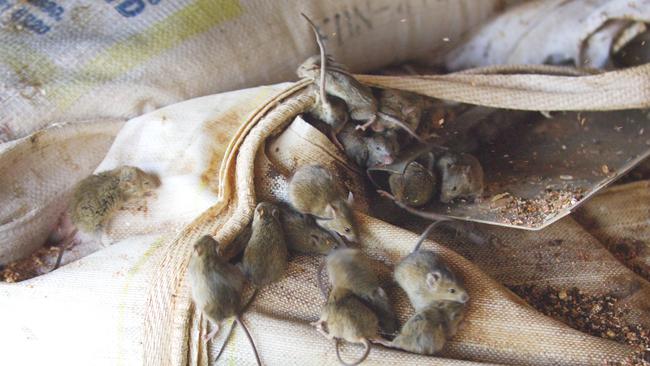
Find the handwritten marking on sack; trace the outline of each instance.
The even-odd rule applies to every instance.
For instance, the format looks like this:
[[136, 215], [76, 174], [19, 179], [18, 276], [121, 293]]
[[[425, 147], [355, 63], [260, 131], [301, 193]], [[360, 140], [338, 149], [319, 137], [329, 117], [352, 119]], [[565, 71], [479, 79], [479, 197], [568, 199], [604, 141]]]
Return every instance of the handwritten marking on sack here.
[[134, 17], [140, 15], [145, 9], [147, 4], [154, 5], [158, 5], [162, 0], [123, 0], [119, 1], [111, 0], [105, 0], [105, 2], [110, 4], [117, 3], [115, 10], [120, 14], [125, 17]]
[[0, 0], [0, 27], [18, 32], [24, 29], [39, 35], [47, 33], [51, 30], [53, 23], [49, 23], [43, 16], [58, 22], [62, 20], [65, 9], [64, 7], [51, 0]]
[[316, 21], [317, 28], [322, 35], [324, 39], [335, 38], [339, 46], [342, 46], [348, 39], [360, 36], [366, 32], [371, 31], [375, 25], [388, 22], [382, 17], [393, 18], [397, 17], [405, 19], [412, 12], [410, 2], [402, 0], [389, 2], [381, 6], [376, 6], [377, 2], [368, 0], [363, 8], [355, 5], [350, 8], [345, 8], [340, 11]]

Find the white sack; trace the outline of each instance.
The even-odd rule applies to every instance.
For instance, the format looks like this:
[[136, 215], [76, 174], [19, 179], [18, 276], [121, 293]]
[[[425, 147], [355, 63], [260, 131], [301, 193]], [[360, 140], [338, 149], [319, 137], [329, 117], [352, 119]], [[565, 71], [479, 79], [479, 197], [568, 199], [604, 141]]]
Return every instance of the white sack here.
[[645, 23], [650, 22], [650, 0], [542, 0], [528, 2], [508, 10], [474, 32], [472, 36], [446, 57], [446, 66], [453, 71], [475, 67], [508, 64], [552, 64], [567, 63], [582, 67], [604, 68], [608, 65], [611, 51], [619, 49], [635, 36], [646, 29]]

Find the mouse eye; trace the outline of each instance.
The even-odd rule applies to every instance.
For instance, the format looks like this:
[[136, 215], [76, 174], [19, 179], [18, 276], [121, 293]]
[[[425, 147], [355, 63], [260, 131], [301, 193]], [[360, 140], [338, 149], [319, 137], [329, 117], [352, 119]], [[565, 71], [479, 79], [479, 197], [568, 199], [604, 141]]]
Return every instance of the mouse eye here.
[[457, 188], [455, 185], [453, 188], [452, 186], [452, 191], [456, 191], [457, 189]]
[[453, 294], [457, 291], [453, 288], [450, 288], [449, 291], [449, 292]]
[[452, 164], [448, 163], [447, 166], [447, 168], [451, 168]]
[[343, 230], [347, 233], [350, 233], [351, 231], [352, 230], [348, 227], [347, 227]]

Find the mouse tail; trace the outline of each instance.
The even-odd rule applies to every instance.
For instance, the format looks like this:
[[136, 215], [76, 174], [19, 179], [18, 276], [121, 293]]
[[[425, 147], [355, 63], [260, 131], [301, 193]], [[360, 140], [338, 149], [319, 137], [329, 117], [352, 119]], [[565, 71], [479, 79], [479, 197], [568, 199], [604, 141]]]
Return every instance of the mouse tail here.
[[389, 121], [393, 123], [413, 137], [420, 143], [424, 143], [424, 140], [409, 126], [401, 120], [389, 114], [381, 112], [377, 112], [377, 113], [380, 117]]
[[325, 84], [326, 80], [327, 64], [327, 58], [325, 46], [322, 38], [316, 26], [311, 19], [307, 17], [304, 13], [300, 13], [306, 20], [309, 24], [313, 31], [319, 48], [321, 62], [320, 79], [320, 93], [321, 103], [324, 108], [331, 108], [328, 102], [325, 90], [326, 90]]
[[243, 307], [239, 314], [238, 314], [233, 322], [221, 348], [215, 358], [215, 363], [219, 359], [226, 347], [228, 342], [231, 337], [235, 327], [238, 323], [242, 327], [249, 342], [250, 343], [256, 359], [257, 365], [261, 366], [261, 363], [257, 348], [247, 327], [241, 319], [241, 315], [246, 311], [256, 297], [258, 293], [258, 289], [255, 289], [250, 297]]
[[433, 231], [439, 224], [447, 220], [439, 220], [432, 222], [422, 233], [418, 239], [414, 248], [413, 252], [417, 252], [420, 248], [423, 243]]
[[256, 345], [247, 327], [243, 322], [239, 316], [236, 320], [238, 324], [239, 323], [244, 331], [247, 338], [250, 344], [255, 356], [257, 365], [260, 366], [262, 365]]
[[365, 347], [365, 349], [364, 353], [358, 360], [353, 362], [354, 363], [348, 363], [343, 360], [340, 354], [339, 345], [340, 347], [340, 341], [337, 337], [335, 340], [335, 344], [336, 354], [339, 361], [342, 365], [349, 366], [354, 366], [358, 365], [364, 361], [368, 356], [370, 352], [371, 347], [371, 343], [366, 339], [364, 338], [362, 342]]

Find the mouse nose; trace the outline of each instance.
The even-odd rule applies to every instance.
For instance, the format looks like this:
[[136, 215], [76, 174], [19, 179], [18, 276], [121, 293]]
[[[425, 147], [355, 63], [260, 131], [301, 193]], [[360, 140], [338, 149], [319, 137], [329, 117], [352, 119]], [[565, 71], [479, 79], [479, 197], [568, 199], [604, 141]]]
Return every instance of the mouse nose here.
[[394, 159], [392, 156], [386, 156], [383, 160], [383, 164], [387, 165], [393, 163]]
[[464, 303], [468, 301], [469, 300], [469, 296], [467, 294], [463, 294], [461, 298], [461, 301]]

